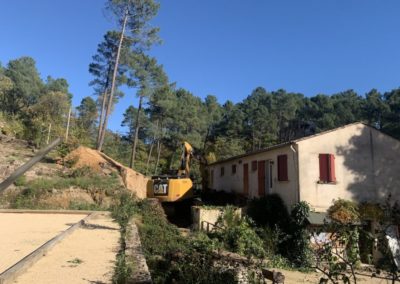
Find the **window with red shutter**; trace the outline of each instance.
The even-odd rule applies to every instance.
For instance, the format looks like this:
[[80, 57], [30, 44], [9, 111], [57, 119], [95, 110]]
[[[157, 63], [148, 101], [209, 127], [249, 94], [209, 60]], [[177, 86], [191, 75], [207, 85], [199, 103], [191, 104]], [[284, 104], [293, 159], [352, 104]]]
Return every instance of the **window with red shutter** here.
[[336, 182], [335, 169], [335, 156], [333, 154], [329, 154], [328, 161], [329, 162], [328, 165], [329, 172], [328, 173], [328, 181], [331, 182]]
[[319, 173], [320, 171], [319, 181], [324, 183], [328, 182], [328, 154], [319, 154]]
[[288, 172], [287, 159], [287, 155], [279, 155], [278, 158], [278, 181], [288, 181]]
[[332, 154], [319, 154], [319, 169], [320, 173], [319, 182], [324, 183], [334, 183], [336, 182], [335, 169], [335, 156]]

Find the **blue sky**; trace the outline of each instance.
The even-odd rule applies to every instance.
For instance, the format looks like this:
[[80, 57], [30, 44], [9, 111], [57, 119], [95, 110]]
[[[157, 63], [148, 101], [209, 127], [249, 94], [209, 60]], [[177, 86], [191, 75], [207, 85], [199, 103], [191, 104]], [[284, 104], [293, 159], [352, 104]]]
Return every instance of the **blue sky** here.
[[[284, 89], [313, 96], [319, 93], [330, 94], [352, 88], [362, 94], [373, 88], [384, 92], [400, 86], [400, 25], [397, 19], [400, 8], [400, 1], [394, 0], [250, 0], [162, 0], [160, 10], [152, 25], [160, 26], [163, 43], [150, 51], [164, 67], [171, 81], [201, 97], [211, 94], [217, 96], [220, 103], [230, 100], [238, 102], [248, 96], [255, 87], [262, 86], [268, 90]], [[42, 76], [65, 77], [70, 84], [70, 89], [74, 96], [74, 105], [78, 105], [82, 98], [93, 93], [87, 83], [92, 79], [88, 71], [88, 65], [104, 33], [115, 26], [109, 17], [105, 17], [103, 9], [105, 0], [38, 0], [32, 1], [20, 0], [0, 1], [0, 61], [5, 65], [9, 60], [24, 56], [33, 57]], [[125, 97], [116, 107], [110, 122], [110, 127], [115, 130], [124, 131], [120, 126], [122, 114], [129, 104], [137, 104], [133, 90], [128, 90]]]

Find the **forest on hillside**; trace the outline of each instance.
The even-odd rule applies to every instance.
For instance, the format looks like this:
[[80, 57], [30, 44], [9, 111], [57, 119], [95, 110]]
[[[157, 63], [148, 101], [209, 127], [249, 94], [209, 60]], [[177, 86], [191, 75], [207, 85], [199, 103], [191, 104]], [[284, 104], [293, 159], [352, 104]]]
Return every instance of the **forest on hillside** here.
[[[213, 94], [201, 98], [187, 90], [176, 87], [177, 83], [170, 82], [161, 64], [149, 55], [150, 48], [160, 42], [157, 27], [153, 27], [148, 23], [157, 13], [159, 6], [154, 0], [138, 1], [108, 0], [105, 8], [115, 19], [117, 30], [106, 31], [88, 68], [94, 79], [89, 83], [93, 88], [93, 95], [83, 98], [79, 106], [72, 108], [69, 143], [87, 145], [98, 149], [145, 174], [156, 174], [178, 167], [182, 141], [187, 141], [210, 162], [247, 152], [358, 121], [363, 121], [396, 138], [400, 138], [400, 88], [381, 93], [374, 89], [365, 94], [359, 94], [351, 89], [332, 95], [320, 94], [310, 97], [297, 93], [288, 92], [282, 89], [274, 91], [258, 86], [249, 94], [243, 94], [243, 101], [236, 103], [228, 100], [221, 104]], [[72, 99], [67, 79], [48, 77], [44, 80], [37, 69], [35, 60], [30, 57], [20, 57], [0, 66], [0, 127], [4, 133], [28, 140], [38, 147], [44, 145], [49, 137], [64, 136]], [[115, 105], [122, 96], [138, 97], [139, 105], [127, 107], [120, 125], [128, 127], [127, 133], [119, 134], [107, 128], [109, 118]]]

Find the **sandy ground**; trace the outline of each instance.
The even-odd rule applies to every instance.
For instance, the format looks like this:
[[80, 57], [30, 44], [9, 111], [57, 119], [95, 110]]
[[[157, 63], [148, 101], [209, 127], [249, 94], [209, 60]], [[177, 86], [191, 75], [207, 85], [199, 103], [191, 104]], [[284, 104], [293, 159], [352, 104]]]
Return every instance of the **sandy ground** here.
[[103, 213], [95, 218], [89, 220], [89, 226], [78, 229], [55, 246], [46, 256], [42, 258], [29, 269], [14, 282], [19, 284], [38, 283], [44, 284], [91, 283], [101, 284], [104, 283], [111, 283], [116, 256], [119, 249], [119, 233], [118, 226], [111, 218], [108, 213]]
[[71, 226], [73, 224], [86, 217], [86, 215], [80, 215], [48, 214], [9, 213], [8, 213], [0, 213], [0, 272], [2, 272], [25, 256], [27, 255], [43, 244]]
[[[279, 271], [284, 274], [285, 278], [285, 284], [309, 283], [319, 283], [319, 279], [324, 275], [321, 273], [304, 273], [297, 271], [292, 271], [277, 269], [275, 269], [275, 271]], [[371, 278], [367, 276], [363, 276], [359, 275], [361, 276], [357, 276], [357, 283], [363, 283], [368, 284], [366, 283], [377, 284], [387, 284], [392, 283], [392, 282], [388, 280], [375, 278]]]

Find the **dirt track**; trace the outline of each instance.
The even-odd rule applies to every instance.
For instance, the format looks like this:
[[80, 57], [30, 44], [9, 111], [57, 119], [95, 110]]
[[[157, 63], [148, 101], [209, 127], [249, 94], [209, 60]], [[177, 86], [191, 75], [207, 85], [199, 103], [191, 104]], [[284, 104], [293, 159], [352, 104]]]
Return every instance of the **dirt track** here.
[[73, 224], [87, 216], [85, 215], [44, 214], [31, 214], [25, 213], [21, 214], [17, 213], [0, 213], [0, 273], [40, 246], [61, 232], [65, 230]]
[[39, 283], [43, 284], [66, 283], [111, 283], [111, 278], [113, 274], [116, 255], [119, 249], [119, 229], [117, 224], [113, 222], [108, 213], [103, 213], [94, 219], [90, 219], [87, 226], [80, 228], [67, 237], [54, 247], [46, 256], [42, 258], [22, 275], [16, 279], [15, 283], [21, 284], [30, 283]]
[[[318, 273], [314, 272], [310, 273], [304, 273], [297, 271], [293, 271], [278, 269], [274, 269], [283, 273], [285, 277], [285, 284], [310, 283], [308, 284], [315, 283], [319, 283], [319, 279], [324, 275], [322, 273]], [[373, 278], [366, 276], [359, 275], [358, 277], [357, 275], [357, 283], [363, 283], [368, 284], [366, 283], [375, 284], [387, 284], [391, 283], [391, 281], [383, 279]]]

